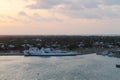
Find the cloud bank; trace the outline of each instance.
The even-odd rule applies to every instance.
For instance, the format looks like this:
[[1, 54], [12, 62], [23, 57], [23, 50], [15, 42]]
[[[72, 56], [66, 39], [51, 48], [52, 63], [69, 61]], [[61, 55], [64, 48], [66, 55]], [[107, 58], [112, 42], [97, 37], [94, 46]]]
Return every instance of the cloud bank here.
[[91, 19], [95, 18], [99, 19], [104, 18], [120, 18], [120, 0], [33, 0], [36, 2], [30, 5], [27, 5], [27, 8], [36, 10], [37, 9], [53, 10], [54, 12], [62, 14], [70, 17], [81, 18], [86, 18], [90, 19], [93, 18]]

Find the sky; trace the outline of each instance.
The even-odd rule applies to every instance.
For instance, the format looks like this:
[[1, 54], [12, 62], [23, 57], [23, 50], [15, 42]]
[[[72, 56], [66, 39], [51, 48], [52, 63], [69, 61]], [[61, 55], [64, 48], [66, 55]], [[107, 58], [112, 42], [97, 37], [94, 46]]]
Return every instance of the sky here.
[[120, 35], [120, 0], [0, 0], [0, 35]]

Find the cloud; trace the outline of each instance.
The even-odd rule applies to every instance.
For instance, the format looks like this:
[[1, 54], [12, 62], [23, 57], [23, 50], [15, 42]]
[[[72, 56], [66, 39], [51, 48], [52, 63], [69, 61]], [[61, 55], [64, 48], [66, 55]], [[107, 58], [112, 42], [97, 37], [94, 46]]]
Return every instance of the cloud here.
[[36, 3], [31, 5], [26, 6], [32, 9], [44, 9], [42, 8], [46, 9], [51, 8], [56, 5], [62, 4], [62, 1], [65, 1], [63, 0], [36, 0]]
[[55, 17], [45, 17], [41, 16], [37, 13], [35, 13], [31, 16], [29, 16], [29, 19], [34, 20], [39, 22], [40, 20], [40, 22], [42, 21], [45, 22], [43, 21], [47, 22], [56, 21], [61, 22], [62, 20]]
[[34, 0], [37, 1], [33, 4], [27, 6], [28, 8], [35, 9], [49, 9], [55, 7], [53, 6], [62, 5], [68, 6], [75, 9], [76, 8], [82, 7], [80, 8], [84, 7], [82, 8], [93, 8], [98, 7], [98, 6], [100, 2], [96, 0], [91, 0], [93, 1], [89, 0]]
[[18, 21], [16, 22], [22, 21], [20, 19], [10, 16], [6, 16], [6, 18], [13, 21]]
[[[55, 17], [44, 17], [40, 15], [38, 14], [40, 13], [36, 13], [30, 14], [28, 15], [26, 12], [22, 11], [21, 10], [18, 14], [18, 15], [23, 16], [28, 20], [41, 22], [42, 20], [43, 22], [46, 21], [44, 22], [50, 21], [48, 22], [53, 21], [57, 21], [61, 22], [62, 20]], [[15, 19], [14, 18], [14, 20], [15, 20]], [[18, 21], [18, 20], [17, 19], [17, 21]]]
[[114, 10], [114, 8], [109, 7], [105, 7], [103, 8], [96, 8], [90, 9], [88, 8], [80, 10], [79, 8], [79, 10], [64, 8], [64, 10], [62, 9], [56, 11], [60, 13], [61, 13], [67, 16], [77, 18], [81, 18], [94, 19], [98, 19], [111, 18], [120, 18], [120, 13], [119, 15], [120, 12], [118, 10]]
[[99, 19], [100, 18], [120, 18], [120, 14], [117, 13], [119, 13], [118, 9], [115, 9], [117, 8], [113, 6], [118, 6], [120, 9], [120, 1], [118, 0], [35, 0], [35, 3], [32, 4], [27, 6], [27, 8], [32, 9], [43, 9], [47, 10], [52, 9], [54, 12], [62, 14], [70, 17], [81, 18], [88, 18], [90, 19], [93, 18], [91, 19], [95, 18]]
[[120, 0], [102, 0], [102, 4], [109, 5], [119, 5], [120, 7]]
[[19, 12], [19, 15], [23, 16], [27, 16], [27, 15], [24, 11], [20, 11], [22, 12]]

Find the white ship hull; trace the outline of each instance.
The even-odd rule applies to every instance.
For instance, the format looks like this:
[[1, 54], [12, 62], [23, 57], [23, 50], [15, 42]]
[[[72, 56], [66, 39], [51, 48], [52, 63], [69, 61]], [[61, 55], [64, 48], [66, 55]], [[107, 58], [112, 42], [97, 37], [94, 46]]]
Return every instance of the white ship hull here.
[[58, 51], [50, 51], [46, 53], [44, 50], [32, 49], [28, 49], [30, 50], [24, 50], [24, 56], [74, 56], [78, 54], [75, 52], [70, 52], [60, 51], [56, 52]]
[[73, 56], [77, 55], [77, 53], [69, 52], [67, 53], [59, 53], [61, 54], [57, 53], [50, 53], [38, 54], [31, 54], [33, 53], [24, 54], [24, 56]]

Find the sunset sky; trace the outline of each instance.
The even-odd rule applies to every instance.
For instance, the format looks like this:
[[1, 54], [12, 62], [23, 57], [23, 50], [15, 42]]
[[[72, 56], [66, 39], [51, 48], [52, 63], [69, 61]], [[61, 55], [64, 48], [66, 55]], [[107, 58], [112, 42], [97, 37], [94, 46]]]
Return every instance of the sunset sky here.
[[112, 35], [120, 35], [120, 0], [0, 0], [0, 35]]

